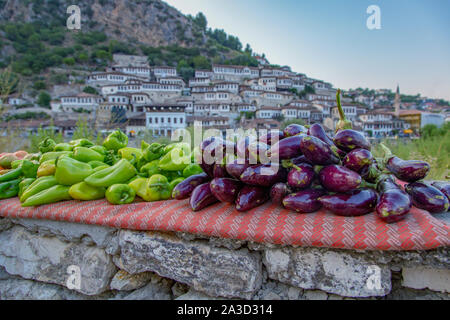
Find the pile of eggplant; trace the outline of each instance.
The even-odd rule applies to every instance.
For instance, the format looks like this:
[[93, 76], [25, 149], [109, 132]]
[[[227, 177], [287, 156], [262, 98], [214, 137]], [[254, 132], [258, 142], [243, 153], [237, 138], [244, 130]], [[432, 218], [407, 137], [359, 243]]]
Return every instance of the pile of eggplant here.
[[[340, 118], [334, 137], [329, 137], [320, 124], [314, 124], [308, 127], [295, 124], [287, 126], [283, 131], [272, 130], [262, 136], [249, 135], [233, 141], [226, 140], [219, 137], [211, 137], [200, 143], [198, 160], [205, 173], [190, 177], [177, 185], [173, 191], [173, 198], [181, 200], [189, 198], [192, 210], [197, 211], [218, 202], [234, 203], [237, 211], [248, 211], [269, 201], [299, 213], [311, 213], [323, 208], [337, 215], [344, 216], [358, 216], [375, 212], [378, 217], [389, 224], [403, 219], [409, 212], [412, 205], [433, 213], [443, 212], [449, 210], [450, 183], [428, 183], [423, 181], [430, 169], [429, 163], [416, 160], [403, 160], [393, 155], [387, 146], [381, 145], [385, 152], [384, 158], [375, 158], [371, 152], [371, 145], [361, 132], [353, 130], [341, 109], [339, 91], [337, 97]], [[397, 183], [398, 179], [408, 183], [404, 189]], [[206, 155], [214, 158], [213, 164], [210, 159], [206, 159]]]

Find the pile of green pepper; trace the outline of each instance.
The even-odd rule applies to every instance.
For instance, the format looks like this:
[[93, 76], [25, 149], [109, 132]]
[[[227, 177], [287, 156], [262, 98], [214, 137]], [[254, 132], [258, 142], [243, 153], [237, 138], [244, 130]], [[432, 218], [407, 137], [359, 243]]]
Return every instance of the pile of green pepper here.
[[12, 162], [11, 169], [0, 176], [0, 199], [10, 198], [18, 196], [23, 207], [37, 206], [71, 199], [85, 201], [96, 200], [105, 198], [112, 204], [118, 205], [132, 203], [137, 195], [145, 201], [157, 201], [170, 199], [173, 190], [178, 183], [191, 176], [203, 172], [199, 165], [193, 162], [194, 157], [189, 144], [183, 143], [175, 143], [167, 145], [142, 141], [141, 148], [128, 147], [128, 136], [120, 130], [115, 130], [105, 139], [102, 145], [97, 145], [86, 139], [73, 140], [67, 143], [57, 143], [48, 137], [39, 144], [39, 154], [34, 155], [26, 160], [19, 160]]

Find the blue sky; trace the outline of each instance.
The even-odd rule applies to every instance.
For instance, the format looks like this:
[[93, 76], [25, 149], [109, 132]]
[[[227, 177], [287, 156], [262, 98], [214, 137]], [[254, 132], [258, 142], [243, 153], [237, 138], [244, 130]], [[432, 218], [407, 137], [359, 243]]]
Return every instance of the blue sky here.
[[[248, 42], [257, 53], [265, 53], [271, 63], [291, 66], [294, 71], [305, 73], [309, 76], [331, 82], [334, 86], [346, 89], [360, 87], [395, 89], [398, 82], [402, 93], [411, 94], [421, 93], [423, 96], [450, 99], [450, 1], [444, 0], [287, 0], [165, 0], [185, 14], [195, 14], [201, 11], [206, 15], [210, 27], [223, 29], [228, 33], [238, 36], [244, 46]], [[381, 30], [369, 30], [366, 26], [366, 21], [369, 16], [366, 12], [368, 5], [378, 5], [381, 10]]]

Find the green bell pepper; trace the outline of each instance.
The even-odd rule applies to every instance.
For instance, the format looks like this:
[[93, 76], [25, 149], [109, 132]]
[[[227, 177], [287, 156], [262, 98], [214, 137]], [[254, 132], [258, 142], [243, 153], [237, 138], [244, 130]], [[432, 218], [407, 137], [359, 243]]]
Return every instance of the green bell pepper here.
[[56, 143], [53, 139], [49, 138], [47, 138], [45, 139], [39, 143], [39, 150], [41, 153], [45, 153], [54, 151], [55, 145], [56, 147]]
[[90, 185], [83, 181], [78, 183], [71, 186], [69, 190], [69, 193], [72, 198], [76, 200], [81, 200], [85, 201], [96, 200], [101, 199], [105, 197], [106, 188], [102, 187], [94, 187]]
[[179, 170], [181, 171], [161, 171], [161, 173], [160, 174], [166, 177], [168, 180], [170, 182], [174, 180], [179, 178], [183, 178], [183, 171]]
[[105, 195], [109, 203], [116, 205], [131, 204], [134, 200], [136, 195], [135, 191], [128, 185], [126, 184], [114, 184], [108, 188]]
[[126, 160], [122, 159], [112, 166], [96, 172], [86, 178], [85, 181], [89, 184], [93, 186], [102, 187], [108, 187], [114, 184], [118, 184], [125, 183], [138, 173], [137, 172], [135, 167], [132, 164]]
[[6, 182], [0, 183], [0, 199], [6, 199], [14, 197], [18, 195], [19, 191], [19, 185], [21, 181], [21, 179], [14, 179], [16, 180], [11, 180]]
[[173, 190], [177, 185], [183, 181], [184, 181], [184, 178], [178, 178], [173, 180], [169, 183], [169, 187], [170, 195], [172, 195]]
[[73, 158], [76, 160], [87, 163], [87, 162], [94, 161], [98, 161], [103, 162], [105, 157], [105, 156], [89, 148], [83, 147], [75, 147], [73, 151]]
[[170, 199], [171, 195], [170, 186], [169, 188], [169, 183], [166, 177], [162, 175], [157, 174], [152, 176], [148, 179], [147, 186], [148, 192], [150, 197], [150, 201], [157, 201]]
[[198, 174], [203, 173], [203, 169], [198, 164], [194, 163], [190, 164], [183, 170], [183, 177], [186, 178], [190, 177], [190, 176]]
[[189, 143], [178, 142], [180, 143], [174, 143], [167, 145], [164, 149], [164, 154], [166, 154], [172, 151], [173, 149], [178, 148], [183, 150], [183, 151], [186, 155], [190, 155], [191, 154], [191, 150], [190, 145]]
[[40, 192], [34, 195], [29, 197], [22, 205], [23, 207], [36, 206], [53, 203], [66, 200], [70, 200], [72, 199], [69, 193], [70, 186], [56, 185]]
[[118, 154], [120, 158], [125, 159], [129, 161], [131, 161], [135, 158], [138, 163], [141, 158], [142, 158], [143, 154], [143, 153], [140, 149], [134, 148], [126, 147], [119, 150], [118, 149]]
[[105, 147], [97, 145], [93, 145], [95, 146], [90, 147], [90, 149], [99, 153], [103, 155], [106, 155], [107, 151]]
[[23, 160], [23, 161], [20, 166], [22, 169], [22, 173], [25, 178], [36, 178], [38, 169], [39, 167], [39, 163], [36, 161]]
[[107, 150], [113, 150], [116, 152], [120, 149], [127, 147], [128, 143], [128, 139], [127, 134], [123, 133], [120, 129], [115, 131], [108, 135], [106, 139], [104, 140], [103, 145]]
[[148, 177], [150, 177], [155, 174], [159, 174], [161, 171], [159, 168], [159, 160], [154, 160], [141, 167], [140, 172]]
[[164, 150], [166, 146], [158, 143], [153, 143], [150, 145], [146, 144], [148, 145], [143, 150], [142, 148], [143, 154], [143, 155], [146, 161], [150, 162], [154, 160], [160, 159], [164, 154]]
[[56, 162], [56, 166], [55, 177], [58, 183], [58, 184], [70, 186], [75, 184], [81, 182], [93, 173], [93, 170], [89, 164], [67, 157], [61, 157]]
[[70, 141], [69, 144], [75, 148], [78, 147], [89, 147], [87, 148], [94, 146], [94, 145], [90, 140], [86, 139], [82, 138], [84, 139], [79, 139]]
[[159, 163], [159, 167], [161, 170], [170, 171], [176, 171], [183, 170], [191, 163], [190, 154], [191, 153], [187, 154], [180, 148], [175, 148], [161, 158]]
[[22, 159], [20, 160], [15, 160], [11, 162], [11, 169], [16, 169], [21, 166], [24, 160]]
[[39, 167], [37, 171], [37, 177], [41, 177], [45, 176], [54, 175], [54, 174], [56, 170], [56, 159], [51, 159], [53, 160], [48, 160], [42, 163]]
[[105, 163], [106, 164], [111, 165], [111, 166], [115, 164], [120, 160], [118, 156], [114, 154], [114, 151], [112, 150], [110, 150], [106, 153], [104, 161]]
[[23, 203], [27, 199], [32, 196], [40, 192], [56, 185], [57, 185], [56, 177], [52, 176], [45, 176], [43, 177], [37, 178], [23, 193], [20, 198], [20, 201]]
[[106, 166], [104, 165], [109, 166], [104, 163], [105, 162], [99, 161], [91, 161], [87, 163], [94, 169], [101, 166]]
[[109, 165], [103, 164], [103, 165], [93, 168], [93, 173], [97, 172], [99, 171], [110, 167]]
[[149, 178], [138, 178], [129, 183], [129, 186], [134, 190], [137, 195], [145, 201], [149, 202], [170, 199], [171, 195], [167, 178], [161, 175], [157, 174]]
[[34, 178], [27, 178], [23, 180], [19, 183], [19, 188], [18, 197], [20, 198], [28, 187], [37, 179]]
[[19, 167], [15, 169], [13, 169], [4, 174], [0, 175], [0, 183], [6, 182], [17, 179], [18, 178], [22, 175], [22, 169], [23, 168]]
[[42, 155], [39, 160], [40, 164], [48, 160], [56, 159], [64, 155], [68, 155], [69, 156], [73, 154], [72, 152], [68, 151], [59, 151], [57, 152], [49, 152]]
[[59, 143], [58, 145], [57, 143], [54, 149], [55, 152], [62, 151], [71, 151], [73, 150], [73, 146], [68, 143]]

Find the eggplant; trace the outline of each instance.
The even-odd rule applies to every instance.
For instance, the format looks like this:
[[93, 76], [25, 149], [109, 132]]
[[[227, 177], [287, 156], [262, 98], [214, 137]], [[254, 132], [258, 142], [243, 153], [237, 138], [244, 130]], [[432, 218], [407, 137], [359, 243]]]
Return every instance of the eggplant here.
[[323, 165], [336, 164], [340, 162], [339, 156], [334, 148], [330, 146], [318, 138], [311, 136], [306, 136], [301, 139], [300, 146], [301, 151], [309, 161], [315, 164], [319, 165]]
[[343, 151], [349, 152], [353, 150], [358, 148], [365, 149], [370, 151], [371, 146], [367, 139], [365, 138], [363, 134], [354, 130], [348, 129], [340, 131], [335, 135], [333, 140], [335, 145], [340, 149], [345, 150]]
[[236, 179], [240, 179], [241, 174], [251, 165], [248, 162], [244, 163], [239, 163], [242, 161], [236, 160], [235, 160], [231, 162], [226, 164], [226, 170], [228, 174]]
[[304, 126], [297, 124], [289, 124], [283, 131], [285, 137], [289, 137], [294, 136], [301, 134], [307, 134], [308, 130]]
[[265, 188], [256, 186], [251, 186], [245, 185], [240, 191], [236, 200], [236, 210], [241, 212], [250, 210], [263, 204], [268, 201], [270, 197], [269, 194], [269, 190]]
[[426, 210], [432, 213], [438, 213], [448, 211], [449, 207], [449, 200], [443, 192], [433, 186], [424, 183], [418, 182], [414, 182], [409, 184], [405, 188], [405, 190], [411, 197], [413, 205], [418, 208]]
[[369, 150], [363, 149], [355, 149], [346, 154], [346, 155], [343, 160], [343, 164], [345, 167], [358, 173], [360, 173], [364, 167], [368, 166], [373, 163], [374, 159], [372, 154]]
[[313, 136], [318, 138], [329, 145], [333, 147], [334, 143], [331, 138], [327, 135], [324, 129], [321, 124], [316, 123], [316, 124], [311, 125], [309, 129], [308, 130], [308, 135]]
[[386, 164], [386, 168], [399, 179], [406, 182], [414, 182], [425, 178], [428, 173], [430, 169], [430, 165], [426, 162], [417, 160], [403, 160], [395, 156], [388, 160]]
[[[257, 137], [253, 135], [248, 135], [238, 140], [236, 147], [237, 156], [246, 160], [247, 162], [250, 158], [248, 147], [252, 144], [258, 142]], [[255, 164], [257, 163], [253, 163], [251, 164]]]
[[218, 202], [219, 201], [213, 194], [211, 190], [210, 185], [209, 183], [206, 183], [199, 185], [194, 189], [190, 198], [190, 205], [193, 211], [198, 211], [208, 206]]
[[291, 210], [301, 213], [309, 213], [317, 211], [322, 207], [321, 203], [318, 199], [326, 194], [326, 191], [322, 189], [307, 189], [289, 195], [284, 198], [282, 203], [285, 208]]
[[392, 154], [391, 150], [382, 143], [380, 145], [383, 150], [385, 155], [384, 160], [384, 166], [393, 174], [399, 179], [403, 181], [411, 183], [425, 178], [428, 173], [430, 169], [430, 165], [426, 162], [417, 160], [404, 160], [397, 157]]
[[285, 136], [283, 132], [279, 130], [271, 130], [266, 133], [266, 134], [261, 136], [259, 140], [259, 141], [268, 145], [272, 145], [272, 140], [280, 141], [285, 138]]
[[311, 184], [315, 177], [315, 173], [314, 169], [310, 164], [302, 163], [298, 165], [294, 165], [291, 169], [288, 174], [287, 181], [289, 186], [296, 189], [303, 189], [308, 188]]
[[357, 173], [351, 170], [341, 166], [337, 165], [331, 165], [321, 169], [319, 173], [319, 178], [322, 185], [328, 190], [334, 192], [345, 192], [353, 190], [359, 187], [362, 181], [361, 176]]
[[213, 169], [213, 177], [216, 178], [225, 178], [230, 177], [226, 169], [226, 168], [225, 164], [214, 164]]
[[281, 205], [283, 200], [291, 191], [287, 184], [285, 183], [280, 183], [282, 182], [274, 184], [270, 190], [270, 197], [272, 201], [272, 203], [276, 204]]
[[248, 154], [249, 164], [256, 164], [268, 161], [267, 156], [267, 151], [268, 151], [270, 147], [266, 144], [262, 142], [257, 142], [257, 141], [250, 143], [247, 148], [248, 152]]
[[450, 183], [438, 181], [432, 183], [432, 186], [436, 188], [447, 196], [447, 197], [450, 201]]
[[277, 157], [281, 160], [287, 159], [291, 159], [302, 155], [302, 152], [300, 148], [300, 144], [304, 137], [307, 137], [304, 135], [298, 135], [290, 137], [280, 140], [277, 144], [273, 145], [268, 153], [268, 157]]
[[401, 189], [401, 188], [394, 180], [391, 176], [388, 176], [380, 179], [379, 180], [377, 184], [377, 191], [381, 193], [387, 192], [388, 190], [395, 189]]
[[275, 164], [261, 165], [256, 165], [248, 167], [240, 176], [240, 180], [245, 183], [251, 185], [265, 187], [270, 187], [276, 183], [285, 181], [287, 176], [286, 169], [280, 165], [273, 163]]
[[[399, 221], [405, 218], [405, 217], [409, 212], [412, 206], [410, 198], [408, 194], [399, 187], [395, 188], [392, 184], [389, 189], [382, 193], [379, 201], [376, 207], [376, 213], [379, 218], [388, 223], [391, 223]], [[386, 180], [387, 183], [390, 184], [389, 180]]]
[[367, 188], [353, 190], [347, 193], [342, 193], [338, 194], [321, 196], [318, 200], [322, 203], [323, 207], [337, 215], [344, 216], [358, 216], [362, 215], [367, 214], [373, 211], [377, 203], [377, 193], [373, 189]]
[[201, 174], [194, 175], [187, 178], [175, 186], [172, 193], [172, 198], [179, 200], [181, 200], [189, 198], [196, 187], [209, 181], [210, 177], [205, 173], [199, 173]]
[[242, 183], [236, 180], [228, 178], [214, 178], [210, 183], [211, 192], [219, 201], [224, 202], [234, 203], [239, 192], [242, 186]]

